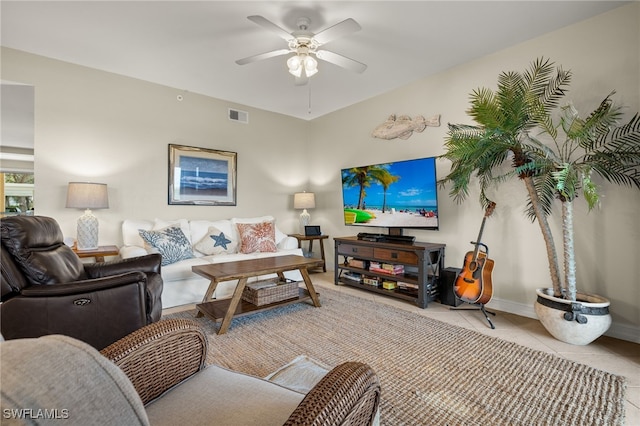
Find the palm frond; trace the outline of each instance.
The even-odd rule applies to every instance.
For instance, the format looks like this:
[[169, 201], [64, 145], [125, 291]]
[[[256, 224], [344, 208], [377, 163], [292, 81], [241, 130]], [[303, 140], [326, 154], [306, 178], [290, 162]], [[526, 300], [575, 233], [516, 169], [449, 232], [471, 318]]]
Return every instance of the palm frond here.
[[619, 153], [597, 153], [587, 158], [586, 161], [597, 174], [609, 182], [626, 186], [634, 186], [640, 189], [640, 162], [637, 161], [640, 157], [639, 153], [635, 154], [636, 161], [630, 161], [628, 157]]
[[501, 114], [498, 103], [496, 102], [494, 92], [487, 88], [480, 88], [475, 90], [474, 90], [470, 96], [471, 105], [467, 111], [467, 114], [474, 119], [477, 123], [486, 128], [495, 128], [500, 127], [503, 120]]
[[604, 99], [598, 107], [584, 120], [582, 130], [576, 135], [569, 135], [567, 136], [578, 141], [580, 145], [587, 151], [598, 148], [602, 144], [606, 143], [606, 137], [615, 126], [622, 114], [620, 108], [613, 105], [612, 99], [610, 97], [616, 92], [612, 92], [608, 97]]
[[582, 181], [580, 178], [580, 171], [571, 163], [566, 163], [559, 166], [561, 167], [549, 173], [555, 181], [556, 190], [560, 196], [562, 201], [567, 201], [572, 202], [577, 195], [577, 193], [581, 186]]
[[[556, 197], [555, 182], [549, 173], [533, 177], [533, 181], [538, 199], [539, 206], [545, 216], [551, 215], [554, 201]], [[526, 215], [532, 222], [536, 220], [536, 214], [531, 199], [528, 199], [526, 209], [525, 211]]]
[[[597, 147], [603, 147], [606, 151], [613, 152], [620, 152], [631, 156], [640, 152], [640, 115], [636, 113], [630, 120], [629, 122], [621, 126], [615, 128], [606, 134], [601, 135], [600, 139], [597, 143]], [[638, 159], [628, 160], [639, 164], [640, 162]]]
[[596, 144], [597, 151], [588, 152], [584, 157], [583, 162], [589, 164], [595, 172], [609, 182], [627, 186], [634, 186], [640, 189], [640, 114], [635, 114], [628, 123], [608, 131], [600, 136]]
[[589, 210], [591, 210], [598, 205], [599, 201], [599, 195], [596, 184], [592, 182], [591, 177], [590, 178], [591, 173], [585, 173], [582, 178], [583, 195], [588, 205]]

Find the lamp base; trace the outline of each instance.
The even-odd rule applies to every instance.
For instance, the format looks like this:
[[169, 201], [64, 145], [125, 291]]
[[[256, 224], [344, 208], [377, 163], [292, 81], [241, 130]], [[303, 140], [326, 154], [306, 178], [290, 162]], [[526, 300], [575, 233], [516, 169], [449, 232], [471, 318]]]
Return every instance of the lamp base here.
[[301, 234], [304, 235], [305, 233], [305, 226], [308, 226], [310, 222], [310, 215], [305, 208], [303, 211], [300, 215], [300, 220]]
[[90, 209], [87, 209], [83, 215], [78, 219], [77, 226], [77, 250], [93, 250], [98, 248], [99, 223], [97, 218], [92, 213]]

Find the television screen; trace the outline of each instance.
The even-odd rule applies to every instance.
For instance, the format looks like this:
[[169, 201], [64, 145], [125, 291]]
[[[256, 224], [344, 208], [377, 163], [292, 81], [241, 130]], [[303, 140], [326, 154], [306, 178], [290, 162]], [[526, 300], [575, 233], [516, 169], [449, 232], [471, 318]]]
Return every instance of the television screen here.
[[437, 230], [439, 225], [435, 157], [424, 158], [342, 169], [342, 188], [345, 225], [396, 228], [415, 228]]

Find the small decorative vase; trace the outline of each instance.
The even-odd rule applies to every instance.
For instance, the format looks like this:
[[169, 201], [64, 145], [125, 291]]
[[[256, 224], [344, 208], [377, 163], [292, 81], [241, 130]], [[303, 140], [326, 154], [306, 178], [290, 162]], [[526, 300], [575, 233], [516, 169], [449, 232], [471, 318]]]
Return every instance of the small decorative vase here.
[[584, 293], [577, 293], [577, 301], [573, 302], [562, 298], [553, 297], [553, 288], [542, 288], [536, 290], [537, 298], [534, 308], [539, 320], [548, 332], [558, 340], [575, 345], [587, 345], [607, 331], [611, 324], [611, 317], [609, 313], [610, 300], [600, 296]]

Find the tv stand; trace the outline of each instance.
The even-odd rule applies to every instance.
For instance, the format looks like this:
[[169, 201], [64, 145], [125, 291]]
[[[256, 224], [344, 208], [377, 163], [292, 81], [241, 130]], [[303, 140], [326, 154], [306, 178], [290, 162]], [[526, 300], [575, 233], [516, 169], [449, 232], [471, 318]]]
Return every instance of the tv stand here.
[[[445, 244], [418, 242], [413, 241], [400, 243], [381, 240], [372, 240], [362, 239], [360, 234], [356, 237], [346, 237], [334, 238], [335, 246], [335, 285], [342, 284], [404, 300], [411, 301], [421, 308], [426, 308], [429, 301], [434, 300], [438, 294], [439, 273], [444, 269], [444, 254]], [[376, 237], [388, 238], [388, 235], [370, 234]], [[373, 266], [379, 264], [379, 268]], [[345, 259], [340, 261], [341, 256]]]

